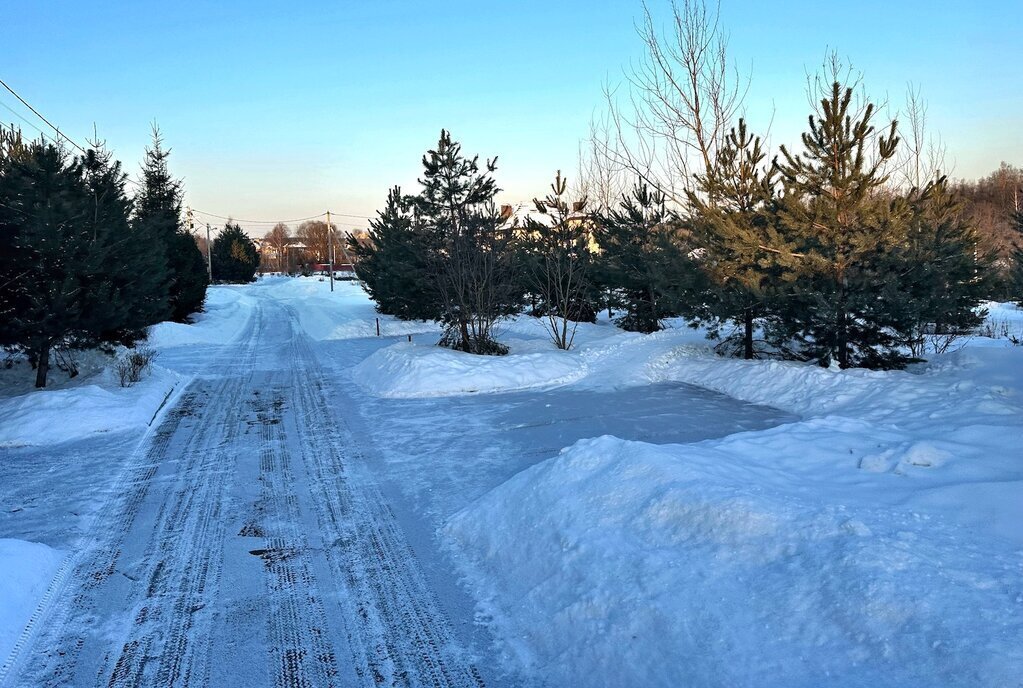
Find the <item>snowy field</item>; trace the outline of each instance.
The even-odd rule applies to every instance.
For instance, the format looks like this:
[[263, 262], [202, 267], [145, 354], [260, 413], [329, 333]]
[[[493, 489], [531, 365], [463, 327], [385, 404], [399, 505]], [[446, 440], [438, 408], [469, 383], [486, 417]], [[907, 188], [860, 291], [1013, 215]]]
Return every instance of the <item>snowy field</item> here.
[[102, 368], [53, 390], [25, 393], [9, 382], [0, 404], [0, 660], [12, 653], [61, 567], [83, 544], [118, 478], [118, 457], [147, 438], [190, 383], [216, 380], [243, 356], [273, 380], [287, 360], [240, 341], [245, 328], [272, 332], [279, 313], [291, 313], [323, 371], [320, 383], [358, 443], [358, 452], [423, 567], [423, 574], [490, 685], [685, 686], [721, 685], [852, 686], [1018, 685], [1023, 665], [1023, 348], [1009, 342], [1023, 330], [1023, 312], [1009, 304], [992, 304], [986, 336], [903, 372], [840, 371], [793, 363], [727, 360], [713, 356], [702, 333], [682, 326], [646, 336], [622, 332], [606, 322], [581, 326], [572, 352], [554, 350], [538, 321], [523, 317], [504, 324], [498, 337], [512, 349], [509, 357], [481, 358], [437, 348], [438, 327], [379, 316], [357, 285], [272, 277], [250, 286], [211, 288], [207, 311], [193, 325], [161, 324], [150, 337], [159, 354], [153, 376], [125, 390]]

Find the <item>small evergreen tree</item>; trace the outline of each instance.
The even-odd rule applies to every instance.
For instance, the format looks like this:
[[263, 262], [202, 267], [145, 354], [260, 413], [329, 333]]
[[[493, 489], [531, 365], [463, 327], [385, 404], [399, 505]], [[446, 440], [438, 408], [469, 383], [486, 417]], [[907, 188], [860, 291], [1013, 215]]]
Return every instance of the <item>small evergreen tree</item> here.
[[5, 167], [0, 189], [0, 200], [8, 209], [8, 219], [15, 232], [12, 248], [13, 262], [29, 268], [7, 287], [17, 294], [6, 301], [15, 301], [16, 309], [4, 323], [5, 339], [13, 342], [26, 351], [36, 370], [36, 387], [45, 387], [53, 348], [81, 331], [82, 316], [86, 306], [80, 270], [88, 270], [101, 260], [87, 224], [87, 201], [79, 163], [68, 160], [67, 154], [56, 146], [40, 142], [29, 144], [23, 152], [16, 153]]
[[663, 194], [639, 183], [630, 194], [623, 197], [618, 208], [595, 216], [595, 238], [600, 250], [594, 270], [594, 277], [597, 284], [608, 292], [610, 303], [626, 312], [616, 322], [626, 330], [648, 333], [660, 330], [662, 319], [681, 315], [694, 316], [700, 312], [705, 286], [690, 239], [672, 214], [667, 210]]
[[517, 243], [522, 254], [521, 263], [527, 288], [537, 299], [534, 311], [542, 317], [552, 340], [559, 349], [571, 349], [578, 321], [594, 322], [596, 315], [596, 291], [590, 276], [593, 260], [590, 249], [591, 223], [587, 217], [581, 215], [586, 203], [584, 199], [573, 204], [575, 213], [566, 200], [567, 183], [559, 171], [551, 187], [552, 192], [544, 200], [534, 199], [535, 208], [544, 221], [527, 218]]
[[798, 281], [787, 296], [776, 333], [785, 338], [792, 337], [801, 343], [804, 351], [825, 366], [835, 360], [841, 368], [860, 366], [884, 368], [903, 365], [907, 358], [898, 349], [898, 338], [895, 334], [894, 308], [877, 297], [888, 278], [886, 253], [905, 243], [911, 211], [903, 199], [892, 198], [882, 189], [888, 179], [883, 167], [894, 156], [898, 142], [894, 120], [880, 135], [872, 124], [876, 109], [869, 103], [858, 111], [852, 106], [853, 90], [835, 81], [821, 99], [819, 111], [809, 117], [809, 131], [802, 136], [804, 152], [796, 154], [781, 146], [781, 160], [774, 162], [782, 178], [783, 193], [779, 203], [779, 225], [787, 240], [799, 246], [799, 251], [782, 256], [798, 274]]
[[765, 156], [761, 139], [749, 132], [745, 121], [740, 119], [738, 127], [731, 129], [707, 174], [696, 178], [699, 194], [690, 192], [691, 222], [703, 252], [699, 262], [712, 283], [707, 304], [716, 321], [734, 323], [742, 328], [742, 356], [748, 360], [755, 357], [754, 336], [756, 322], [770, 316], [770, 300], [784, 281], [785, 270], [779, 256], [793, 251], [778, 231], [775, 222], [775, 176], [773, 168], [763, 166]]
[[462, 155], [460, 145], [443, 129], [438, 144], [423, 157], [424, 174], [420, 182], [422, 190], [414, 199], [415, 231], [424, 233], [427, 246], [436, 248], [429, 253], [436, 292], [441, 304], [440, 320], [448, 329], [441, 343], [470, 353], [489, 354], [506, 353], [506, 348], [493, 340], [492, 328], [497, 321], [518, 311], [522, 301], [521, 284], [516, 278], [511, 229], [504, 226], [493, 200], [498, 190], [492, 174], [496, 168], [496, 159], [489, 161], [481, 171], [477, 156], [469, 160]]
[[146, 287], [154, 296], [147, 301], [154, 305], [155, 312], [146, 315], [151, 324], [169, 318], [182, 322], [192, 313], [201, 310], [208, 280], [204, 260], [193, 237], [181, 223], [182, 197], [181, 183], [171, 176], [168, 165], [170, 151], [163, 148], [163, 142], [158, 129], [154, 127], [152, 145], [146, 149], [142, 178], [142, 187], [135, 200], [135, 230], [140, 240], [147, 242], [154, 252], [162, 255], [165, 269], [152, 274]]
[[105, 244], [105, 250], [95, 252], [99, 262], [83, 266], [83, 334], [88, 332], [81, 344], [89, 345], [103, 341], [130, 345], [146, 335], [145, 328], [150, 324], [144, 315], [153, 309], [148, 300], [153, 295], [138, 287], [149, 279], [148, 270], [158, 270], [163, 266], [155, 259], [153, 250], [137, 240], [131, 224], [132, 201], [126, 194], [126, 175], [106, 148], [98, 142], [82, 157], [83, 180], [90, 203], [85, 220], [94, 242]]
[[978, 307], [992, 290], [995, 277], [993, 252], [982, 250], [978, 235], [968, 221], [960, 198], [952, 192], [945, 178], [941, 177], [923, 188], [912, 190], [909, 198], [912, 215], [904, 244], [893, 249], [888, 255], [889, 266], [884, 272], [887, 276], [876, 296], [892, 310], [891, 317], [903, 343], [914, 357], [921, 358], [929, 350], [941, 354], [957, 338], [970, 334], [984, 321], [985, 313]]
[[255, 273], [259, 263], [259, 255], [253, 242], [244, 232], [239, 225], [228, 220], [223, 229], [213, 241], [211, 252], [213, 276], [215, 280], [238, 283], [246, 283], [254, 281]]
[[374, 301], [379, 312], [392, 315], [404, 320], [432, 320], [441, 318], [442, 306], [432, 268], [436, 246], [428, 233], [416, 226], [412, 212], [413, 199], [403, 195], [398, 186], [389, 191], [385, 206], [370, 223], [371, 242], [359, 242], [353, 237], [348, 237], [348, 246], [356, 262], [357, 275]]
[[1018, 305], [1023, 306], [1023, 211], [1019, 211], [1014, 214], [1014, 222], [1018, 238], [1012, 253], [1009, 278], [1010, 290]]
[[83, 348], [104, 341], [121, 341], [125, 332], [132, 330], [131, 285], [124, 250], [130, 204], [123, 191], [123, 176], [105, 153], [90, 150], [82, 159], [70, 160], [63, 148], [42, 142], [25, 145], [12, 139], [4, 143], [0, 156], [0, 221], [5, 231], [5, 272], [18, 271], [0, 281], [0, 302], [7, 310], [0, 326], [0, 341], [26, 351], [36, 370], [36, 387], [46, 387], [53, 349]]

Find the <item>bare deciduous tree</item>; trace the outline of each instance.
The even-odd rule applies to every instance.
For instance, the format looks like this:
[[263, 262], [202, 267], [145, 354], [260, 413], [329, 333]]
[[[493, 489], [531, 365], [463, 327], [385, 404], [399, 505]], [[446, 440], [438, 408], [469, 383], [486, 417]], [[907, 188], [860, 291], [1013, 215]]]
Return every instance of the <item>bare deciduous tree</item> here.
[[297, 228], [297, 235], [305, 247], [306, 258], [317, 263], [326, 263], [330, 257], [330, 245], [333, 240], [335, 251], [339, 249], [342, 240], [338, 233], [337, 227], [333, 225], [328, 232], [327, 222], [317, 220], [304, 222]]
[[946, 156], [947, 148], [940, 138], [930, 135], [927, 124], [928, 107], [922, 97], [920, 88], [910, 84], [907, 87], [904, 116], [906, 124], [902, 130], [903, 144], [899, 158], [899, 164], [901, 168], [901, 180], [906, 187], [920, 189], [950, 172], [946, 166]]
[[741, 110], [749, 81], [728, 61], [727, 36], [720, 25], [719, 5], [699, 0], [672, 0], [670, 29], [661, 31], [650, 8], [644, 3], [642, 20], [637, 29], [644, 46], [644, 55], [626, 74], [626, 93], [619, 95], [619, 88], [604, 87], [608, 108], [606, 114], [595, 122], [591, 142], [607, 162], [661, 192], [675, 204], [685, 204], [687, 192], [694, 192], [693, 174], [704, 174], [712, 166], [717, 151]]
[[276, 272], [285, 272], [288, 268], [288, 259], [287, 254], [289, 246], [290, 235], [290, 231], [287, 225], [283, 223], [278, 223], [263, 237], [263, 245], [269, 249], [271, 261], [270, 264]]

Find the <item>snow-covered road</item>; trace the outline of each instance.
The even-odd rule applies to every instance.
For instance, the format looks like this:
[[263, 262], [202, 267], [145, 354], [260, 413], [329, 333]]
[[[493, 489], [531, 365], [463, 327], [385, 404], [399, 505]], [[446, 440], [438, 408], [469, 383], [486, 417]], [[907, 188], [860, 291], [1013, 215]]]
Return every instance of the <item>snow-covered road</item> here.
[[476, 686], [484, 682], [436, 600], [407, 541], [360, 459], [342, 413], [327, 397], [322, 370], [292, 308], [270, 299], [259, 299], [244, 333], [212, 360], [123, 466], [117, 486], [81, 538], [82, 546], [65, 560], [40, 609], [18, 642], [15, 660], [6, 666], [6, 683], [21, 686], [91, 685], [128, 686], [210, 685], [283, 686], [375, 685]]

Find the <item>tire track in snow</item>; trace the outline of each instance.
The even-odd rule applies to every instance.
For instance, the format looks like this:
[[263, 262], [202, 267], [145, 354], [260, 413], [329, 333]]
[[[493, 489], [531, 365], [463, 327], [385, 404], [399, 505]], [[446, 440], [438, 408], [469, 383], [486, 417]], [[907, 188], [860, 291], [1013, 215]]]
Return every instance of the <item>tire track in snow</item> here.
[[329, 637], [326, 615], [309, 559], [310, 547], [302, 525], [303, 521], [298, 499], [293, 487], [296, 482], [284, 433], [285, 388], [274, 388], [268, 403], [264, 392], [254, 402], [261, 439], [260, 461], [261, 501], [275, 518], [272, 524], [266, 524], [265, 548], [250, 552], [262, 558], [266, 576], [269, 640], [274, 685], [279, 687], [311, 688], [339, 685], [339, 672], [335, 651]]
[[[97, 685], [175, 685], [195, 679], [200, 686], [210, 648], [189, 646], [195, 620], [192, 616], [205, 607], [212, 594], [209, 584], [210, 564], [220, 560], [209, 552], [221, 507], [214, 480], [225, 476], [214, 464], [230, 446], [231, 436], [220, 436], [213, 428], [230, 430], [223, 417], [233, 403], [240, 403], [242, 380], [237, 376], [193, 382], [147, 442], [143, 442], [126, 468], [122, 480], [90, 529], [96, 538], [82, 550], [62, 597], [56, 594], [46, 628], [35, 641], [36, 655], [27, 659], [20, 686]], [[170, 460], [173, 450], [182, 445], [173, 493], [162, 499], [154, 521], [148, 528], [137, 520], [148, 497], [159, 500], [162, 481], [156, 477], [159, 468]], [[261, 320], [258, 309], [246, 327], [242, 352], [235, 352], [234, 361], [251, 361], [258, 341]], [[149, 543], [141, 560], [152, 562], [141, 575], [118, 570], [132, 565], [123, 561], [125, 551], [143, 538]], [[115, 619], [98, 628], [111, 600], [124, 600]], [[109, 634], [127, 636], [115, 658], [110, 648]], [[204, 556], [195, 567], [188, 564], [197, 553]], [[229, 365], [222, 354], [214, 365]], [[212, 584], [214, 588], [219, 571], [214, 567]], [[167, 560], [178, 569], [167, 571]]]
[[305, 462], [311, 477], [312, 500], [318, 507], [319, 525], [325, 544], [325, 552], [336, 581], [345, 585], [344, 617], [357, 671], [371, 685], [451, 687], [481, 687], [485, 684], [471, 657], [455, 638], [449, 621], [439, 605], [415, 555], [378, 487], [365, 469], [350, 430], [330, 409], [322, 382], [323, 374], [304, 336], [295, 339], [295, 358], [304, 381], [295, 394], [301, 408], [300, 417], [309, 432], [303, 433]]

